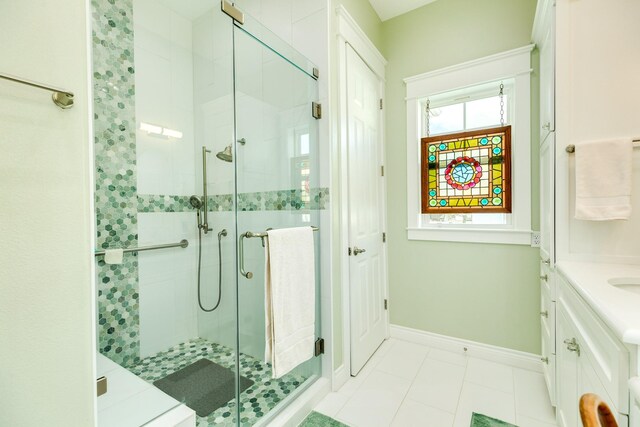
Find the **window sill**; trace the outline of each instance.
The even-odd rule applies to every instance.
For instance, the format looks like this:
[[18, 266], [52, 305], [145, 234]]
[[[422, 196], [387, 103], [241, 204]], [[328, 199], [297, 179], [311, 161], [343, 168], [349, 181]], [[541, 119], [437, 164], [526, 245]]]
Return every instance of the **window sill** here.
[[472, 243], [484, 243], [503, 244], [522, 245], [531, 246], [531, 230], [497, 229], [484, 228], [480, 229], [464, 228], [439, 228], [431, 227], [429, 228], [407, 228], [407, 237], [409, 240], [440, 241]]

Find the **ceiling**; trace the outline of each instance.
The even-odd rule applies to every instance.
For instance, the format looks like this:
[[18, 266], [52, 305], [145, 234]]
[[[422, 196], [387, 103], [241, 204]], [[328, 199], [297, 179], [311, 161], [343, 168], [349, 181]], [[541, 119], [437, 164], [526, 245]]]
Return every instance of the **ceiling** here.
[[435, 1], [437, 0], [369, 0], [374, 9], [382, 21], [384, 21], [400, 15]]

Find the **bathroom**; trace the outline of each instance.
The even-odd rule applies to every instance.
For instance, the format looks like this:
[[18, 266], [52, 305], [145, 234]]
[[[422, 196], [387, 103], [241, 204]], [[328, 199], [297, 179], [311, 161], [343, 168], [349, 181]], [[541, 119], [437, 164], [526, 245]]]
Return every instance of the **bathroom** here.
[[[0, 147], [0, 236], [0, 426], [428, 426], [640, 426], [640, 243], [640, 175], [640, 86], [637, 82], [640, 3], [635, 0], [485, 0], [237, 0], [62, 0], [55, 2], [4, 2], [0, 7]], [[281, 369], [273, 330], [307, 319], [303, 357]], [[291, 281], [278, 280], [278, 237], [288, 231], [305, 237], [281, 248]], [[608, 424], [583, 418], [590, 397], [602, 400], [611, 411]], [[275, 297], [280, 283], [291, 286], [283, 300]]]

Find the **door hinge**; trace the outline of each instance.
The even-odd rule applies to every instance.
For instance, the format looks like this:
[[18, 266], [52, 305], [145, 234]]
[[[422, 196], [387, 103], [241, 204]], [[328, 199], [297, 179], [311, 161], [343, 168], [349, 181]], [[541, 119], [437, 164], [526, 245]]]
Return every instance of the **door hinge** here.
[[380, 98], [379, 103], [379, 109], [382, 110], [383, 108], [383, 100], [384, 99]]
[[384, 167], [382, 164], [381, 169], [381, 176], [384, 177]]
[[107, 393], [107, 378], [104, 376], [102, 376], [96, 380], [97, 391], [97, 395], [98, 397]]
[[386, 299], [384, 299], [384, 309], [387, 310], [388, 310], [388, 300]]
[[350, 246], [348, 249], [348, 256], [351, 256], [352, 254], [352, 250]]
[[322, 117], [322, 108], [320, 103], [312, 102], [312, 116], [316, 119], [321, 119]]
[[386, 232], [383, 232], [382, 235], [382, 239], [383, 243], [386, 243]]
[[315, 349], [314, 354], [316, 357], [322, 354], [324, 354], [325, 350], [324, 345], [324, 339], [320, 338], [318, 338], [315, 342]]
[[221, 10], [235, 21], [242, 25], [244, 24], [244, 15], [239, 9], [235, 7], [235, 5], [227, 0], [221, 0]]

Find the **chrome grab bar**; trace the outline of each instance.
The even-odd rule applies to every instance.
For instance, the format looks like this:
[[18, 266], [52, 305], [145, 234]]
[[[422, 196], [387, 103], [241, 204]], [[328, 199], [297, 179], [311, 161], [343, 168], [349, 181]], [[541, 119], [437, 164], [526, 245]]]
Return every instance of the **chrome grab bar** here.
[[0, 79], [3, 79], [14, 82], [45, 90], [52, 92], [52, 100], [55, 105], [63, 109], [70, 109], [74, 104], [74, 95], [72, 92], [24, 79], [9, 75], [0, 73]]
[[[248, 231], [241, 234], [239, 238], [239, 258], [240, 256], [239, 264], [239, 268], [241, 275], [250, 280], [253, 276], [253, 272], [247, 272], [244, 267], [244, 238], [261, 238], [264, 246], [264, 239], [269, 237], [267, 232], [254, 232]], [[317, 231], [320, 229], [316, 226], [312, 226], [312, 231]]]
[[[576, 147], [574, 144], [570, 144], [566, 146], [565, 151], [570, 154], [575, 153]], [[639, 148], [640, 148], [640, 138], [636, 139], [634, 139], [632, 140], [634, 149]]]
[[[161, 249], [173, 248], [176, 247], [187, 248], [189, 244], [188, 240], [184, 239], [177, 243], [164, 244], [147, 246], [134, 248], [129, 248], [123, 249], [123, 253], [140, 252]], [[105, 251], [96, 251], [95, 254], [96, 257], [105, 255]]]

